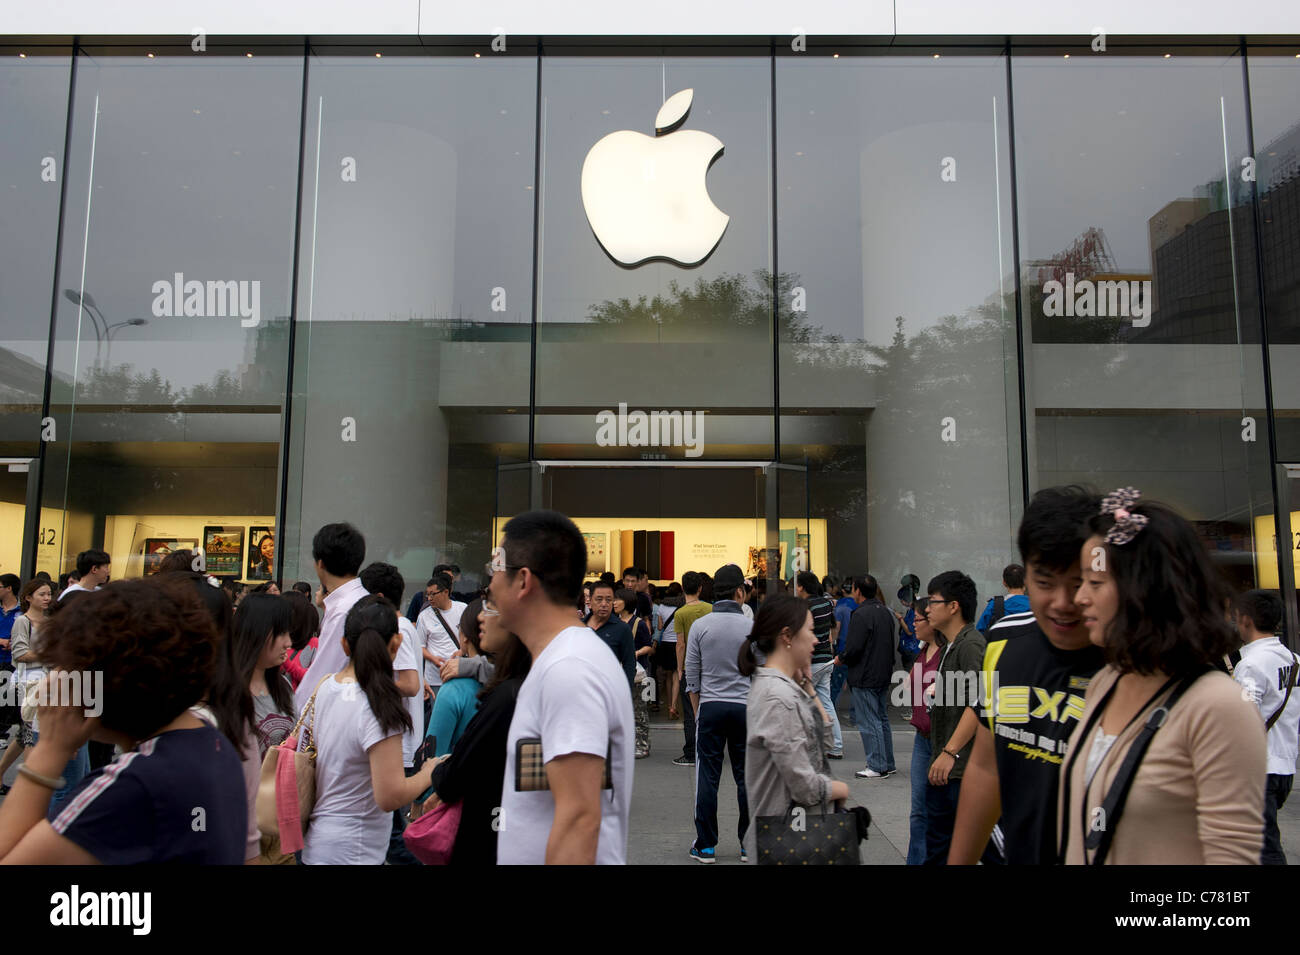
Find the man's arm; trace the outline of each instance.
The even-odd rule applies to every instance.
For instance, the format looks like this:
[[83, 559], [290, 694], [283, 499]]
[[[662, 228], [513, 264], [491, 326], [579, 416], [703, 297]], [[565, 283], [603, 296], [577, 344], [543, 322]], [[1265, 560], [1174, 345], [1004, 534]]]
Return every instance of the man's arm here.
[[929, 774], [929, 781], [935, 785], [945, 785], [949, 780], [949, 773], [957, 761], [950, 753], [958, 753], [971, 739], [980, 723], [974, 709], [967, 707], [943, 751], [935, 755]]
[[973, 865], [978, 863], [1001, 812], [1000, 787], [996, 764], [993, 736], [987, 726], [981, 723], [977, 727], [969, 763], [963, 774], [959, 802], [948, 860], [948, 865]]
[[549, 865], [595, 865], [602, 816], [600, 798], [605, 759], [585, 753], [571, 753], [553, 759], [546, 764], [546, 772], [555, 807], [552, 827], [547, 844], [545, 862]]
[[395, 681], [400, 693], [404, 697], [412, 697], [420, 693], [422, 688], [420, 676], [416, 670], [402, 670], [397, 673]]
[[691, 642], [686, 652], [685, 675], [684, 683], [693, 712], [698, 714], [699, 706], [701, 671], [701, 653], [699, 643], [699, 632], [697, 629], [697, 638]]

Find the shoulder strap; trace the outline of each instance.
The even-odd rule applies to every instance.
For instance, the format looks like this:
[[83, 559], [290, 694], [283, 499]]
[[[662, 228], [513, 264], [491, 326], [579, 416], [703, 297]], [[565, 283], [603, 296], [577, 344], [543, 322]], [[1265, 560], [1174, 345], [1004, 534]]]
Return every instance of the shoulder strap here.
[[996, 595], [993, 599], [993, 607], [990, 622], [990, 626], [1002, 618], [1005, 614], [1005, 603], [1003, 595]]
[[304, 707], [300, 716], [289, 735], [301, 744], [301, 739], [298, 732], [310, 713], [312, 721], [307, 725], [307, 729], [312, 739], [310, 749], [315, 750], [314, 727], [314, 706], [317, 693], [325, 681], [336, 674], [331, 672], [320, 679]]
[[444, 630], [452, 640], [456, 640], [457, 638], [456, 634], [447, 623], [437, 608], [430, 605]]
[[1278, 708], [1266, 722], [1266, 732], [1270, 731], [1285, 710], [1290, 697], [1295, 679], [1295, 672], [1298, 662], [1294, 652], [1291, 653], [1292, 662], [1292, 666], [1288, 675], [1285, 696], [1281, 704]]
[[[1206, 671], [1200, 671], [1184, 679], [1161, 705], [1152, 711], [1144, 726], [1132, 743], [1103, 801], [1101, 808], [1103, 824], [1099, 827], [1090, 827], [1085, 840], [1085, 849], [1095, 851], [1091, 865], [1103, 865], [1108, 854], [1113, 836], [1137, 771], [1155, 734], [1166, 721], [1170, 711], [1182, 696]], [[1080, 748], [1085, 741], [1080, 737]]]

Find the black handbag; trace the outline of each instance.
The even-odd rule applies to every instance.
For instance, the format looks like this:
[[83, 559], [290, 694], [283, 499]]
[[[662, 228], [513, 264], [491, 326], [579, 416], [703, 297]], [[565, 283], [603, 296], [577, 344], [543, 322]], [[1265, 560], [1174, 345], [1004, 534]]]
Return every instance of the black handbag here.
[[758, 816], [753, 823], [756, 833], [757, 863], [761, 865], [861, 865], [859, 816], [851, 812], [814, 814], [804, 811], [793, 803], [784, 815]]

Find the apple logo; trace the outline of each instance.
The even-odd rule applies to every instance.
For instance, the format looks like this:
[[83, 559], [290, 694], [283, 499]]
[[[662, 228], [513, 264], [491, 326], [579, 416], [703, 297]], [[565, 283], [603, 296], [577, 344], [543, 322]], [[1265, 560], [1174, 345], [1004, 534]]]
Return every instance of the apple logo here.
[[725, 147], [714, 135], [694, 130], [672, 132], [685, 119], [694, 97], [692, 88], [675, 93], [661, 107], [655, 119], [655, 138], [632, 130], [620, 130], [604, 136], [587, 153], [581, 175], [581, 193], [587, 218], [598, 242], [617, 263], [631, 267], [652, 259], [665, 259], [687, 267], [702, 263], [719, 243], [730, 218], [715, 206], [707, 191], [706, 172]]

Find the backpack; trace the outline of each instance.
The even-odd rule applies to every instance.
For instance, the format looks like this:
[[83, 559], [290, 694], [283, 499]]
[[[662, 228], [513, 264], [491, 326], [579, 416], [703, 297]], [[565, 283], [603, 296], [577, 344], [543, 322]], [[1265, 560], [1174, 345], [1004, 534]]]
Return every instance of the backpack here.
[[1005, 614], [1005, 598], [1001, 595], [996, 595], [992, 600], [992, 609], [987, 627], [990, 628], [1000, 620]]

